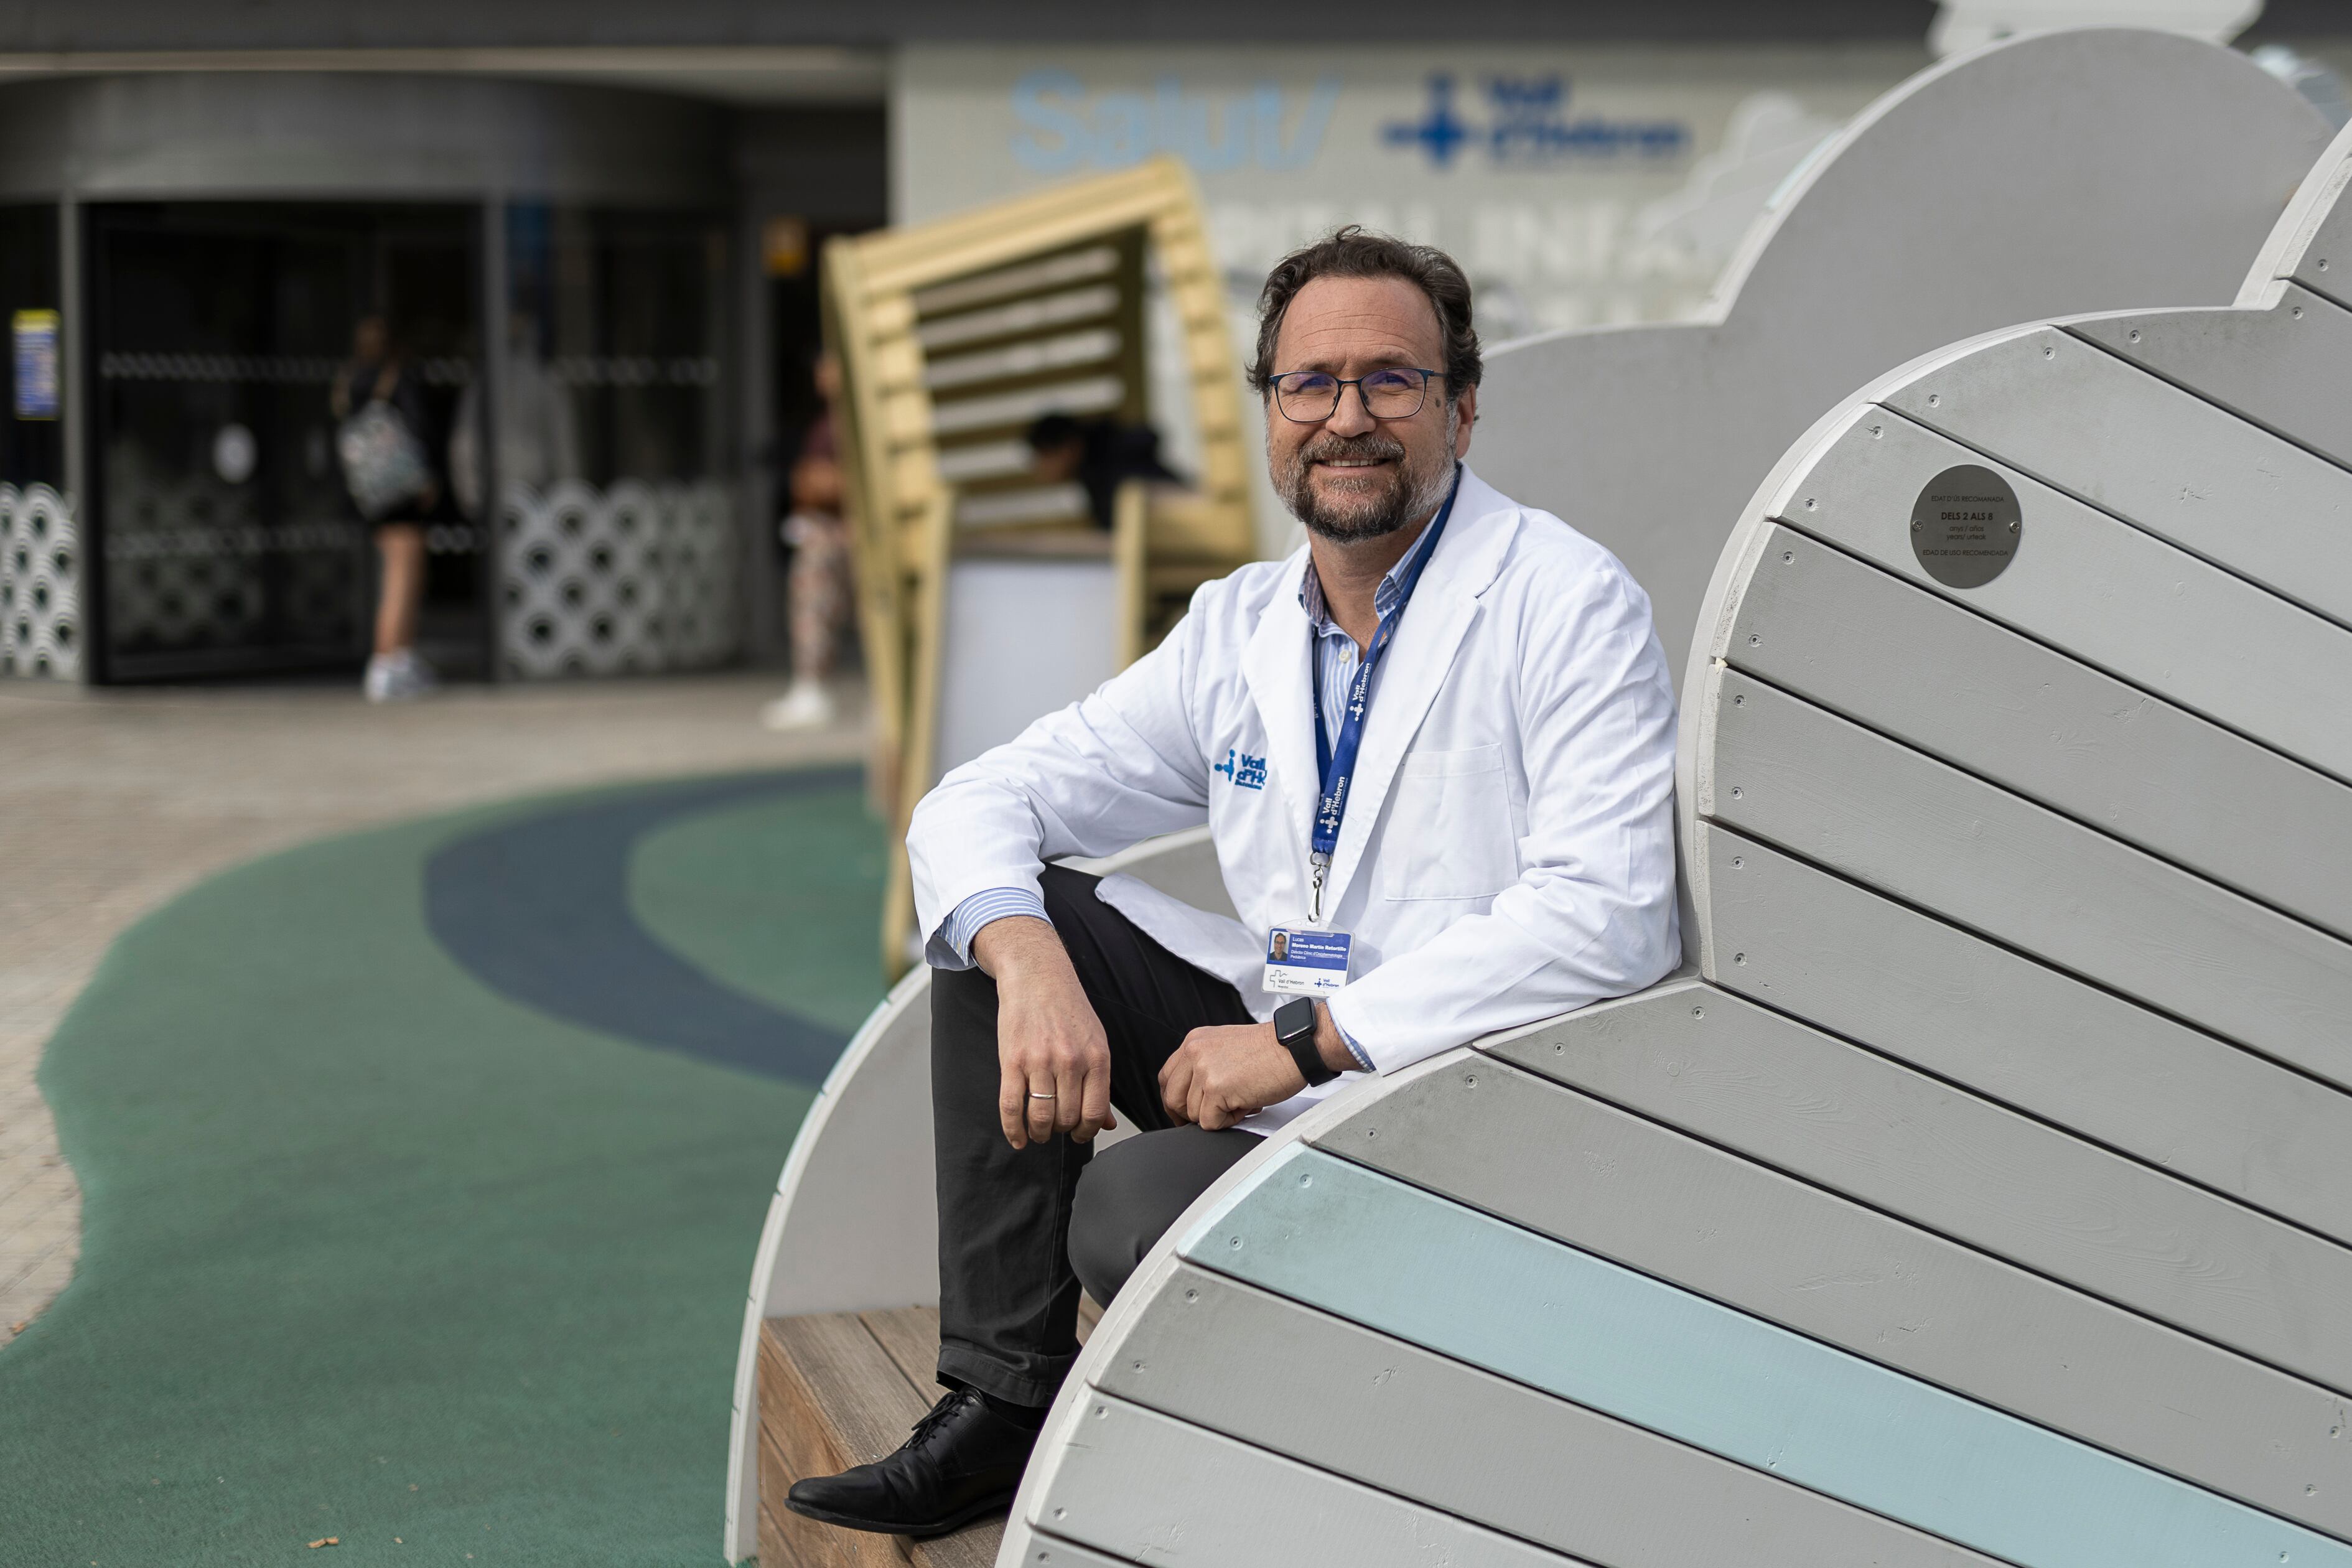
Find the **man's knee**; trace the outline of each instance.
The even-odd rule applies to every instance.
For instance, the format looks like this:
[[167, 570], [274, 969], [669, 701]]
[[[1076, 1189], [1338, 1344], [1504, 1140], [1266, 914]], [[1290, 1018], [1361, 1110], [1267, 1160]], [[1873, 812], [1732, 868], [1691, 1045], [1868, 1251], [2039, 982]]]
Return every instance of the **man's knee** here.
[[1202, 1193], [1259, 1143], [1255, 1135], [1235, 1130], [1211, 1131], [1189, 1126], [1136, 1135], [1098, 1152], [1079, 1178], [1067, 1242], [1070, 1263], [1081, 1282], [1097, 1302], [1108, 1305], [1146, 1254]]
[[1070, 1264], [1087, 1292], [1099, 1304], [1108, 1304], [1129, 1278], [1141, 1257], [1164, 1228], [1165, 1221], [1154, 1221], [1165, 1203], [1153, 1203], [1149, 1160], [1135, 1158], [1137, 1140], [1129, 1139], [1096, 1152], [1080, 1176], [1074, 1201], [1067, 1247]]

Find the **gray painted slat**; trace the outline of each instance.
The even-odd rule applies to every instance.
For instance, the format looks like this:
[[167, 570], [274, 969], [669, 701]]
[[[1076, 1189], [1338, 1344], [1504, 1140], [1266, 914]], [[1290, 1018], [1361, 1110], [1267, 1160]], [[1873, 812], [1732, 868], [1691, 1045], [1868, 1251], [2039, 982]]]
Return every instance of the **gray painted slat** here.
[[[2352, 307], [2352, 155], [2340, 156], [2328, 174], [2329, 193], [2312, 232], [2294, 256], [2294, 281], [2345, 306]], [[2343, 151], [2346, 144], [2339, 141], [2334, 150]]]
[[[1713, 737], [1696, 756], [1696, 812], [2336, 1083], [2352, 1086], [2352, 946], [1740, 673], [1715, 667], [1689, 700], [1701, 705]], [[2248, 830], [2294, 832], [2297, 824], [2262, 823]]]
[[1103, 1365], [1096, 1386], [1136, 1403], [1544, 1545], [1622, 1568], [1820, 1568], [1841, 1563], [1890, 1568], [1989, 1568], [1990, 1559], [1780, 1479], [1236, 1281], [1173, 1260], [1146, 1282], [1150, 1304]]
[[[2352, 633], [2163, 542], [1878, 405], [1864, 405], [1836, 437], [1777, 486], [1767, 505], [1770, 515], [2121, 678], [2345, 779], [2352, 779]], [[2001, 471], [2019, 495], [2023, 525], [2016, 555], [2000, 574], [1979, 588], [1949, 589], [1928, 577], [1914, 552], [1908, 523], [1915, 500], [1938, 472], [1966, 464]]]
[[2159, 311], [2080, 319], [2064, 323], [2069, 331], [2341, 464], [2352, 467], [2352, 311], [2291, 281], [2278, 285], [2261, 309]]
[[1129, 1568], [1133, 1560], [1113, 1557], [1041, 1532], [1032, 1534], [1019, 1561], [1023, 1568]]
[[2352, 935], [2352, 788], [1789, 528], [1769, 525], [1716, 656], [1872, 728], [2340, 933]]
[[1152, 1563], [1195, 1563], [1222, 1568], [1306, 1568], [1316, 1563], [1348, 1568], [1559, 1568], [1574, 1561], [1101, 1394], [1091, 1391], [1077, 1431], [1044, 1458], [1052, 1465], [1029, 1517], [1034, 1526], [1118, 1556]]
[[2340, 622], [2352, 623], [2352, 474], [2056, 327], [2043, 326], [1976, 347], [1880, 396], [1885, 405]]
[[1703, 1031], [1686, 1032], [1671, 1052], [1645, 1052], [1579, 1068], [1579, 1086], [1801, 1178], [2340, 1391], [2352, 1392], [2352, 1252], [1757, 1005], [1727, 997]]
[[2352, 1241], [2352, 1097], [1711, 824], [1701, 824], [1694, 851], [1708, 885], [1706, 924], [1718, 984], [2187, 1178], [2345, 1241]]
[[[2344, 1437], [2347, 1402], [2340, 1397], [1570, 1089], [1497, 1062], [1455, 1061], [1400, 1073], [1394, 1087], [1314, 1140], [1319, 1147], [1738, 1309], [2315, 1528], [2352, 1539], [2352, 1443]], [[1554, 1078], [1632, 1086], [1668, 1111], [1704, 1110], [1715, 1078], [1687, 1048], [1756, 1009], [1701, 983], [1678, 983], [1540, 1026], [1487, 1048]]]

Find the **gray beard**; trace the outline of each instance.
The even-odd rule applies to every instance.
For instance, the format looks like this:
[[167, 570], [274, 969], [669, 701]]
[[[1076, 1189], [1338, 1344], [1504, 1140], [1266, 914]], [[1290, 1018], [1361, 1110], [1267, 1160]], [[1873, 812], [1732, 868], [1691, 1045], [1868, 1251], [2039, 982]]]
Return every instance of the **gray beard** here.
[[1335, 543], [1352, 543], [1381, 537], [1431, 517], [1444, 502], [1453, 482], [1454, 464], [1452, 454], [1458, 432], [1458, 409], [1448, 405], [1445, 439], [1438, 458], [1423, 471], [1409, 467], [1402, 468], [1387, 495], [1343, 512], [1319, 504], [1311, 486], [1311, 468], [1317, 460], [1336, 457], [1403, 458], [1406, 450], [1401, 441], [1377, 433], [1353, 438], [1324, 437], [1304, 445], [1273, 474], [1276, 489], [1288, 510], [1313, 534]]

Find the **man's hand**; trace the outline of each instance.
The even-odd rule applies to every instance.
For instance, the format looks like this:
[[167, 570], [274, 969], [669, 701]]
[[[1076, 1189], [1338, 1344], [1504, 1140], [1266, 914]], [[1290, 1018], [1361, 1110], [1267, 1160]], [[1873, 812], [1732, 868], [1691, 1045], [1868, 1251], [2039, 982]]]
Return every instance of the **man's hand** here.
[[1109, 1102], [1110, 1058], [1107, 1037], [1056, 932], [1048, 922], [1022, 915], [990, 921], [972, 940], [973, 959], [999, 985], [1000, 1126], [1016, 1151], [1064, 1131], [1082, 1143], [1118, 1123]]
[[[1249, 1113], [1286, 1100], [1307, 1086], [1299, 1068], [1269, 1024], [1194, 1028], [1159, 1074], [1164, 1104], [1173, 1119], [1214, 1131], [1231, 1127]], [[1325, 1064], [1342, 1071], [1360, 1068], [1323, 1005], [1318, 1003], [1316, 1044]]]

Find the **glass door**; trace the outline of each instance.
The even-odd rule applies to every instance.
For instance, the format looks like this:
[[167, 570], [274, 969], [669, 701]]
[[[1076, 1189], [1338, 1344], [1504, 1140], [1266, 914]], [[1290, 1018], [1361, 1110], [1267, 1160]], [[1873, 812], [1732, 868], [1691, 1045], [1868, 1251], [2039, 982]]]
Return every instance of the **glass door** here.
[[419, 646], [446, 673], [480, 673], [488, 643], [478, 541], [446, 483], [449, 441], [478, 353], [478, 237], [473, 207], [187, 202], [97, 205], [88, 209], [91, 456], [101, 680], [128, 680], [304, 670], [355, 670], [370, 647], [376, 567], [370, 527], [351, 498], [335, 448], [334, 383], [360, 342], [380, 332], [422, 388], [410, 411], [440, 482], [407, 520], [426, 524], [430, 562]]

